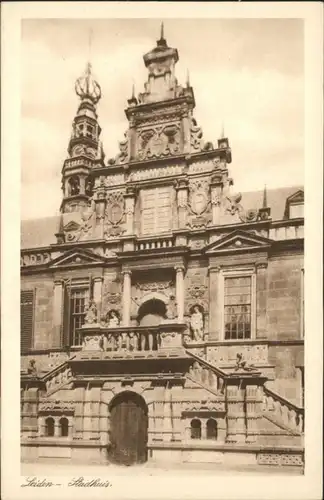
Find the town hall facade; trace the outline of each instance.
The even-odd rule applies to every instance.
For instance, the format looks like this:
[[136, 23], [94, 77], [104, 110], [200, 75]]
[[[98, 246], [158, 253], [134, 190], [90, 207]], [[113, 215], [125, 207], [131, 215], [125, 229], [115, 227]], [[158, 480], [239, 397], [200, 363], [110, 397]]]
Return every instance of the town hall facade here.
[[304, 192], [301, 186], [239, 194], [233, 191], [229, 169], [232, 159], [230, 144], [224, 134], [213, 143], [204, 140], [202, 130], [194, 118], [195, 98], [189, 81], [181, 87], [174, 74], [179, 52], [168, 45], [162, 32], [155, 48], [143, 56], [148, 75], [143, 94], [131, 95], [125, 112], [129, 123], [116, 158], [105, 159], [97, 108], [102, 93], [89, 64], [84, 75], [77, 80], [75, 89], [80, 101], [62, 169], [62, 198], [60, 216], [22, 222], [21, 271], [21, 460], [71, 463], [131, 464], [141, 463], [208, 463], [230, 468], [234, 466], [280, 466], [290, 470], [304, 467], [304, 312], [303, 214]]

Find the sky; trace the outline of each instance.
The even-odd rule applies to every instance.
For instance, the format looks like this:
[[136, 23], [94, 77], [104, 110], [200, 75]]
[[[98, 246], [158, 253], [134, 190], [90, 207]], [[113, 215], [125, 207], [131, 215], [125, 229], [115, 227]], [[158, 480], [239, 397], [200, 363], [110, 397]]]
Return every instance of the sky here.
[[[232, 149], [232, 162], [229, 169], [234, 181], [233, 191], [240, 192], [263, 189], [265, 183], [269, 189], [304, 184], [304, 62], [303, 21], [295, 19], [167, 19], [164, 23], [164, 34], [169, 46], [179, 49], [179, 61], [176, 66], [176, 75], [180, 84], [185, 84], [188, 69], [196, 101], [194, 115], [204, 134], [204, 140], [216, 143], [220, 136], [223, 124]], [[124, 112], [134, 82], [136, 93], [143, 92], [147, 75], [142, 56], [154, 47], [160, 31], [160, 19], [44, 20], [22, 21], [21, 55], [22, 59], [21, 102], [22, 123], [21, 154], [21, 219], [44, 217], [58, 214], [61, 200], [61, 170], [66, 157], [72, 122], [77, 110], [79, 100], [74, 91], [75, 81], [83, 72], [90, 57], [94, 75], [102, 90], [102, 98], [97, 108], [106, 158], [114, 157], [118, 152], [118, 142], [123, 139], [129, 124]], [[90, 31], [92, 41], [89, 45]]]

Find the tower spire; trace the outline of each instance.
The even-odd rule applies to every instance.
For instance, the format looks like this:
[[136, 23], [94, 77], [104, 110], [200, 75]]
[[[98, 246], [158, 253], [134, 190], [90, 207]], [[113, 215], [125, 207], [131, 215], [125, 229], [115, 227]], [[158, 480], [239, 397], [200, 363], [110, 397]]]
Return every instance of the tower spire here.
[[189, 69], [187, 69], [187, 72], [186, 85], [188, 89], [190, 86], [190, 80]]
[[222, 120], [221, 131], [221, 137], [219, 138], [224, 139], [225, 137], [225, 131], [224, 120]]
[[264, 187], [263, 198], [263, 203], [262, 207], [265, 208], [267, 208], [267, 187], [265, 183]]
[[162, 20], [160, 28], [160, 40], [163, 40], [164, 38], [164, 24]]

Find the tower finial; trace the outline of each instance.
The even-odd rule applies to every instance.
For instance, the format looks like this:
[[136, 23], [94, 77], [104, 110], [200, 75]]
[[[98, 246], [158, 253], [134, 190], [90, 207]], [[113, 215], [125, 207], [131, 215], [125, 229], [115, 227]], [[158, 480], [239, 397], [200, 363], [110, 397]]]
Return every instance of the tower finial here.
[[91, 63], [91, 52], [92, 46], [93, 32], [92, 28], [89, 29], [88, 46], [88, 62]]
[[133, 80], [132, 87], [132, 99], [136, 98], [135, 97], [135, 84]]
[[162, 20], [160, 30], [160, 39], [163, 40], [164, 38], [164, 24]]
[[222, 120], [221, 131], [221, 137], [219, 138], [224, 139], [225, 137], [225, 131], [224, 120]]
[[267, 203], [267, 187], [265, 183], [264, 187], [263, 198], [263, 203], [262, 207], [264, 208], [268, 208]]
[[186, 85], [188, 89], [190, 86], [190, 82], [189, 69], [187, 69], [187, 74]]

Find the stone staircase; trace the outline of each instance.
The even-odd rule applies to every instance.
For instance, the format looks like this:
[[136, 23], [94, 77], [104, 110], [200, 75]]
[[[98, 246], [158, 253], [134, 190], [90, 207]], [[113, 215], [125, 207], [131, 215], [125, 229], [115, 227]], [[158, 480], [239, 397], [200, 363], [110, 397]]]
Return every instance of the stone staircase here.
[[[295, 436], [301, 436], [304, 432], [304, 408], [299, 407], [283, 397], [263, 385], [262, 388], [262, 402], [261, 409], [263, 418], [264, 417], [277, 426]], [[218, 395], [225, 392], [225, 381], [230, 377], [229, 373], [215, 366], [214, 363], [207, 361], [191, 350], [186, 348], [186, 353], [195, 360], [187, 376], [191, 380], [195, 382], [215, 395]]]

